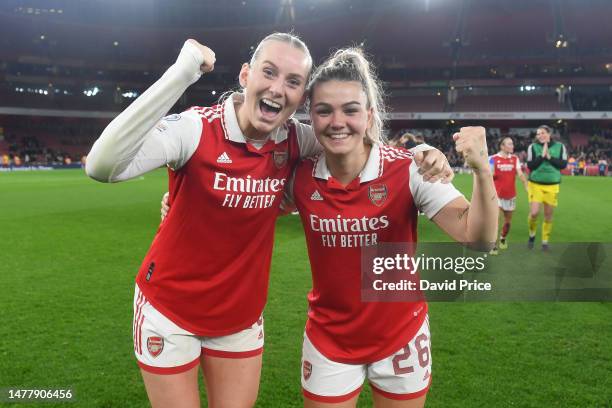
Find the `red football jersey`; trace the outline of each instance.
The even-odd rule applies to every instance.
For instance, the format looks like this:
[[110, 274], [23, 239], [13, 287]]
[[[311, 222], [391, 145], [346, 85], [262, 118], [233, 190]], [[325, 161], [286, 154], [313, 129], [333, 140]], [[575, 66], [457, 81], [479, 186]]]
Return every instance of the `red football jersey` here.
[[246, 141], [238, 125], [231, 97], [225, 104], [204, 108], [191, 108], [202, 117], [202, 133], [196, 151], [186, 164], [176, 170], [169, 170], [169, 189], [171, 210], [159, 229], [139, 271], [136, 281], [140, 289], [153, 306], [182, 328], [201, 336], [222, 336], [237, 332], [253, 324], [261, 316], [266, 300], [275, 224], [285, 184], [300, 156], [296, 126], [303, 126], [291, 121], [272, 135], [259, 150]]
[[324, 152], [315, 159], [305, 160], [298, 165], [293, 184], [293, 197], [300, 214], [305, 231], [313, 279], [313, 287], [308, 296], [309, 308], [306, 332], [310, 340], [320, 352], [333, 361], [348, 363], [365, 363], [377, 361], [396, 352], [414, 336], [426, 316], [427, 306], [425, 302], [361, 302], [361, 248], [382, 242], [399, 243], [416, 242], [418, 210], [422, 210], [430, 218], [460, 194], [451, 184], [426, 183], [418, 173], [410, 152], [404, 149], [374, 144], [364, 169], [358, 178], [344, 187], [328, 172]]
[[511, 199], [516, 197], [516, 191], [515, 182], [517, 171], [517, 167], [520, 166], [520, 162], [517, 156], [511, 154], [509, 157], [504, 157], [499, 154], [496, 154], [490, 157], [490, 162], [493, 168], [493, 177], [498, 197], [501, 199]]

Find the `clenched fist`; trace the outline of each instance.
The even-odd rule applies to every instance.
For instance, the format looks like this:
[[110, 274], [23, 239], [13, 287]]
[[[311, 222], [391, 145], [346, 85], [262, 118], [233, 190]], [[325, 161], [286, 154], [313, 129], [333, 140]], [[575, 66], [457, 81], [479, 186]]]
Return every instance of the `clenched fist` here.
[[215, 54], [211, 49], [201, 44], [194, 39], [190, 39], [186, 41], [194, 45], [199, 49], [202, 54], [204, 58], [204, 63], [199, 67], [203, 73], [207, 73], [213, 71], [215, 62], [216, 61]]
[[453, 135], [456, 151], [462, 155], [467, 165], [474, 170], [482, 170], [489, 169], [488, 156], [488, 151], [486, 141], [486, 131], [484, 127], [476, 126], [474, 127], [462, 127], [459, 132]]

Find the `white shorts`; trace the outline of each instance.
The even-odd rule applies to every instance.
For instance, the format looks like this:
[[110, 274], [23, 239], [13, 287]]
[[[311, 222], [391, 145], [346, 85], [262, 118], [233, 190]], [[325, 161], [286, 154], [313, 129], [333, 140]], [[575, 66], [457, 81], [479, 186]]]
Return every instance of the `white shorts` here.
[[216, 337], [201, 337], [181, 328], [167, 318], [150, 304], [136, 285], [134, 300], [133, 335], [134, 343], [134, 349], [138, 364], [142, 369], [157, 374], [174, 374], [186, 371], [198, 365], [201, 354], [219, 357], [230, 358], [245, 358], [258, 355], [263, 352], [264, 336], [263, 317], [246, 329], [231, 335]]
[[431, 369], [432, 365], [429, 320], [427, 316], [420, 329], [407, 345], [388, 357], [370, 364], [346, 364], [332, 361], [320, 353], [305, 334], [304, 338], [302, 360], [302, 372], [301, 379], [304, 397], [319, 402], [334, 403], [346, 401], [359, 394], [364, 380], [368, 379], [373, 391], [378, 393], [387, 398], [398, 400], [407, 400], [417, 398], [427, 393], [431, 380]]
[[516, 207], [516, 197], [514, 197], [510, 199], [502, 199], [498, 198], [499, 206], [502, 210], [507, 211], [514, 211]]

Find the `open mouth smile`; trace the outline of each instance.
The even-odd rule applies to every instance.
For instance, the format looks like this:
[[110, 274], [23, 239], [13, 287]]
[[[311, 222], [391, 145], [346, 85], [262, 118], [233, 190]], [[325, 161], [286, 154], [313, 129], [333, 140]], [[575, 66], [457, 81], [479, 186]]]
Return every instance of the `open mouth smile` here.
[[266, 98], [262, 98], [259, 103], [260, 110], [265, 119], [274, 119], [281, 111], [283, 107], [282, 105], [278, 103]]

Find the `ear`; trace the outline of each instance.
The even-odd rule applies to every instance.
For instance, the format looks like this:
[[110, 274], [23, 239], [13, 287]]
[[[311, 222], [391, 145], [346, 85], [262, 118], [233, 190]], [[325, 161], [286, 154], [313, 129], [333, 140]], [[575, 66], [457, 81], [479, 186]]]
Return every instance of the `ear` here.
[[247, 63], [243, 63], [239, 75], [239, 83], [242, 88], [246, 88], [250, 71], [250, 65]]
[[373, 124], [373, 119], [374, 112], [372, 107], [371, 106], [368, 110], [367, 127], [367, 129], [371, 129], [371, 128]]

